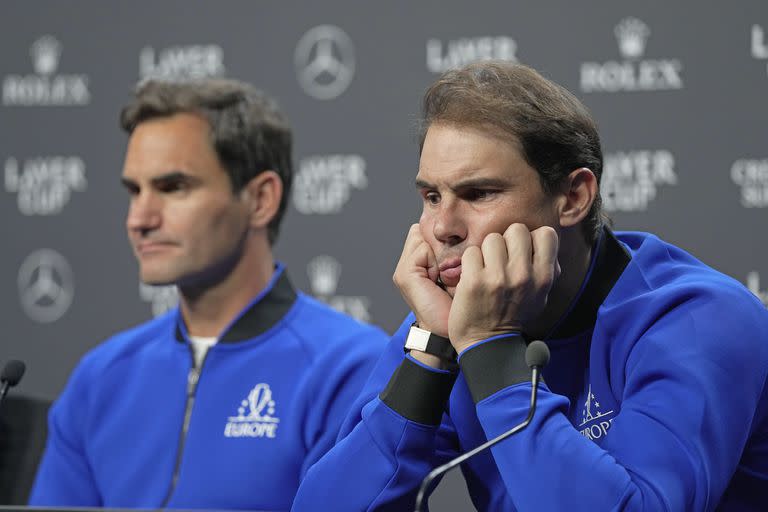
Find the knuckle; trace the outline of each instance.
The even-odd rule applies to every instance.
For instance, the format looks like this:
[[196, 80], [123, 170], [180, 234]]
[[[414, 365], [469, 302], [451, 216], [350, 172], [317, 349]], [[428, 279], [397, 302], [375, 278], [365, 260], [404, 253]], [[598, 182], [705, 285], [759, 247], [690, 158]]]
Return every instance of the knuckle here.
[[503, 240], [503, 238], [502, 234], [494, 232], [487, 234], [484, 239], [484, 244], [487, 243], [493, 243], [498, 242]]
[[509, 282], [510, 287], [515, 288], [523, 288], [528, 287], [531, 282], [531, 274], [526, 270], [522, 269], [518, 269], [510, 275]]
[[531, 233], [538, 240], [545, 242], [555, 243], [557, 240], [557, 234], [554, 228], [550, 226], [542, 226]]

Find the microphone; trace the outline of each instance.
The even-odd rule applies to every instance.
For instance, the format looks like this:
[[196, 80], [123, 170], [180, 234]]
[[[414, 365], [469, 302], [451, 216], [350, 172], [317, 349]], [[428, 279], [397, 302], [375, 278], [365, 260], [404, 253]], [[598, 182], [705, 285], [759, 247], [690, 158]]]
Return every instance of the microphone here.
[[21, 379], [26, 369], [25, 363], [19, 360], [10, 360], [5, 365], [0, 376], [0, 406], [7, 393], [8, 389], [17, 385]]
[[540, 378], [541, 369], [549, 363], [550, 353], [546, 344], [541, 341], [533, 341], [528, 345], [525, 355], [526, 364], [532, 369], [532, 387], [529, 411], [525, 420], [511, 429], [444, 464], [434, 469], [423, 479], [416, 498], [415, 512], [422, 512], [422, 503], [425, 497], [426, 490], [435, 479], [474, 456], [526, 428], [534, 417], [537, 397], [537, 389]]

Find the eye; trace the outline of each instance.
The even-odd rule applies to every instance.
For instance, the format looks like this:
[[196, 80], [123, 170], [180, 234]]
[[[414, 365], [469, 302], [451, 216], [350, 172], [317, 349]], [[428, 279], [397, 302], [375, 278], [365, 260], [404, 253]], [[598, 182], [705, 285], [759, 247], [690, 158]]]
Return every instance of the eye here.
[[187, 191], [189, 187], [185, 181], [181, 180], [170, 180], [168, 181], [164, 181], [158, 184], [158, 190], [163, 193], [167, 193], [182, 192]]
[[131, 197], [135, 196], [139, 194], [139, 187], [134, 184], [130, 183], [123, 182], [123, 186], [126, 191]]
[[440, 201], [440, 195], [436, 192], [427, 192], [423, 194], [423, 195], [425, 202], [426, 202], [432, 205], [437, 205]]
[[463, 199], [470, 201], [481, 201], [489, 199], [493, 197], [498, 191], [493, 189], [468, 189], [463, 195]]

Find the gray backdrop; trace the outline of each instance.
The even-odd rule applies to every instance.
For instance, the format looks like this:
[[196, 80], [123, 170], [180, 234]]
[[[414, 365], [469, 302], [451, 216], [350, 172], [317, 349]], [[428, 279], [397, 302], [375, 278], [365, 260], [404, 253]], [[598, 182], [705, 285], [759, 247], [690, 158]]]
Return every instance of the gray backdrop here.
[[[768, 239], [765, 228], [768, 195], [768, 3], [758, 0], [703, 5], [699, 2], [467, 2], [313, 2], [302, 5], [285, 2], [3, 2], [0, 6], [0, 241], [1, 362], [15, 357], [26, 361], [29, 371], [15, 393], [55, 398], [81, 355], [112, 333], [147, 319], [175, 303], [174, 289], [141, 287], [122, 224], [128, 202], [119, 182], [126, 137], [118, 130], [117, 115], [137, 80], [146, 76], [190, 77], [218, 75], [248, 80], [277, 98], [295, 127], [296, 180], [291, 204], [276, 251], [298, 286], [339, 308], [393, 331], [407, 311], [390, 279], [408, 226], [418, 219], [419, 201], [413, 187], [418, 159], [414, 130], [423, 91], [442, 70], [479, 58], [501, 58], [528, 63], [572, 91], [588, 105], [600, 125], [606, 162], [602, 194], [617, 229], [651, 230], [746, 284], [752, 291], [768, 301]], [[435, 499], [463, 508], [454, 476]]]

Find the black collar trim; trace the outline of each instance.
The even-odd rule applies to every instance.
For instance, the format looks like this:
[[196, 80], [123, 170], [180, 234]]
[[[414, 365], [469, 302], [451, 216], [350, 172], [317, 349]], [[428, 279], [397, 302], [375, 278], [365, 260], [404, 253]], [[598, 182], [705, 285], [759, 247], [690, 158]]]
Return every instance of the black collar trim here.
[[[286, 315], [296, 301], [297, 294], [284, 269], [278, 266], [275, 271], [278, 275], [271, 286], [261, 296], [256, 298], [224, 332], [219, 339], [218, 343], [230, 343], [252, 339], [268, 330]], [[175, 339], [180, 342], [186, 342], [187, 336], [187, 330], [179, 310], [175, 331]]]
[[587, 281], [571, 308], [545, 339], [563, 339], [575, 336], [593, 327], [596, 321], [598, 309], [605, 299], [631, 260], [630, 254], [614, 235], [611, 230], [605, 227], [596, 245], [596, 252], [587, 277]]

